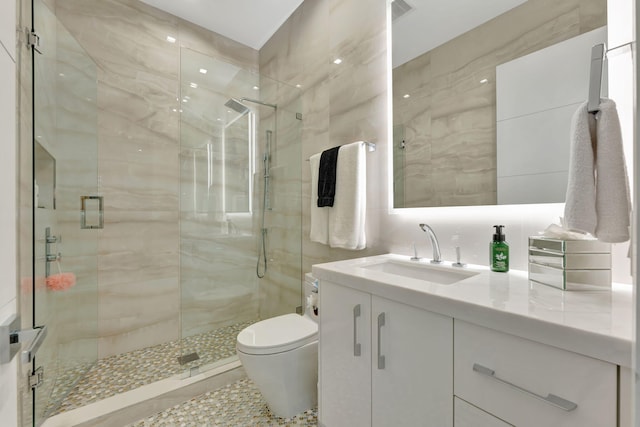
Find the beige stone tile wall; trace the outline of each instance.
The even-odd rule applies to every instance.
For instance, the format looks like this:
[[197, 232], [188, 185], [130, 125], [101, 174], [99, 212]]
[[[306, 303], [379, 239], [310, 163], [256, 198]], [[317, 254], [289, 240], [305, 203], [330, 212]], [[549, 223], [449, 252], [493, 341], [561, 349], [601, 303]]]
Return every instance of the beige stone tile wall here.
[[[179, 116], [173, 109], [178, 108], [180, 59], [180, 45], [228, 61], [248, 70], [257, 70], [257, 51], [134, 0], [58, 0], [56, 4], [56, 16], [91, 56], [98, 68], [98, 152], [99, 187], [105, 201], [105, 228], [99, 232], [98, 276], [99, 280], [98, 312], [99, 316], [99, 357], [103, 357], [153, 345], [178, 338], [180, 334], [180, 182], [180, 149]], [[176, 43], [170, 43], [165, 39], [169, 35], [176, 37]]]
[[[386, 114], [386, 3], [363, 0], [318, 0], [304, 2], [264, 46], [260, 51], [260, 70], [261, 74], [292, 85], [299, 85], [302, 92], [302, 146], [300, 162], [302, 170], [302, 274], [311, 270], [311, 264], [380, 253], [377, 226], [382, 207], [386, 207], [387, 195], [375, 184], [385, 179], [386, 167], [385, 158], [387, 125]], [[378, 143], [378, 151], [367, 155], [367, 175], [369, 182], [367, 196], [367, 249], [362, 251], [336, 250], [309, 240], [310, 175], [308, 159], [312, 154], [358, 140], [366, 140]], [[332, 63], [337, 56], [344, 60], [340, 66]]]

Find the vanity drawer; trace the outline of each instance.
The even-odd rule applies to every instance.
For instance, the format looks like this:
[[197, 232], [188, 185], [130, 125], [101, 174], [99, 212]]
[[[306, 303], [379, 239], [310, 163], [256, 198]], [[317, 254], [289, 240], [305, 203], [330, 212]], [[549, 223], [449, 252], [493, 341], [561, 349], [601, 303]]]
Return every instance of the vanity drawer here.
[[454, 396], [454, 427], [512, 427], [512, 426], [485, 412]]
[[561, 426], [600, 427], [617, 426], [617, 367], [612, 364], [457, 320], [454, 324], [454, 394], [474, 405], [517, 427]]

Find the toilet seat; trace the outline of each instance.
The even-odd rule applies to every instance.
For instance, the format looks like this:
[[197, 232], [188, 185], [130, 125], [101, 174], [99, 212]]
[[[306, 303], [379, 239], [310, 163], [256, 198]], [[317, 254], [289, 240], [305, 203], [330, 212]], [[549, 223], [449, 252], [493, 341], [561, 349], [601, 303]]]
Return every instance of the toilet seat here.
[[244, 353], [257, 355], [274, 354], [283, 352], [294, 349], [315, 341], [318, 339], [318, 325], [313, 321], [305, 317], [295, 314], [288, 314], [263, 320], [247, 327], [238, 334], [237, 341], [237, 350]]

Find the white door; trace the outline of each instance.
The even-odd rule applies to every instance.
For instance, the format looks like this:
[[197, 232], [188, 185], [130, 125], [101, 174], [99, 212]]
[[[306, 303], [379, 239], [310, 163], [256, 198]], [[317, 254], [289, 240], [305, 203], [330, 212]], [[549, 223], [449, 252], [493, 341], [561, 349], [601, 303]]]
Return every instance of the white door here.
[[371, 316], [371, 295], [323, 281], [320, 286], [320, 332], [319, 346], [320, 408], [319, 418], [322, 425], [333, 427], [350, 426], [371, 426], [371, 332], [370, 328]]
[[409, 306], [374, 296], [372, 300], [372, 400], [373, 426], [423, 426], [444, 427], [453, 426], [453, 319]]

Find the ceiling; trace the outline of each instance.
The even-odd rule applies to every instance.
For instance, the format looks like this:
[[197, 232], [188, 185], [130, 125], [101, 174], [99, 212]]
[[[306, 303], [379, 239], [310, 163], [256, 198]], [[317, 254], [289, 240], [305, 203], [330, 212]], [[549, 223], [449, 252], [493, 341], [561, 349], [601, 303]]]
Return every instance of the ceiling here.
[[393, 22], [392, 45], [393, 67], [400, 65], [460, 35], [525, 2], [527, 0], [493, 0], [489, 1], [467, 0], [444, 1], [440, 0], [405, 0], [413, 9]]
[[[432, 49], [525, 2], [527, 0], [494, 0], [490, 1], [466, 0], [445, 1], [439, 0], [405, 0], [413, 9], [393, 22], [393, 67], [400, 65]], [[297, 8], [304, 0], [142, 0], [143, 2], [258, 50], [260, 49]]]
[[141, 0], [145, 3], [225, 36], [255, 49], [260, 49], [304, 0], [164, 0]]

